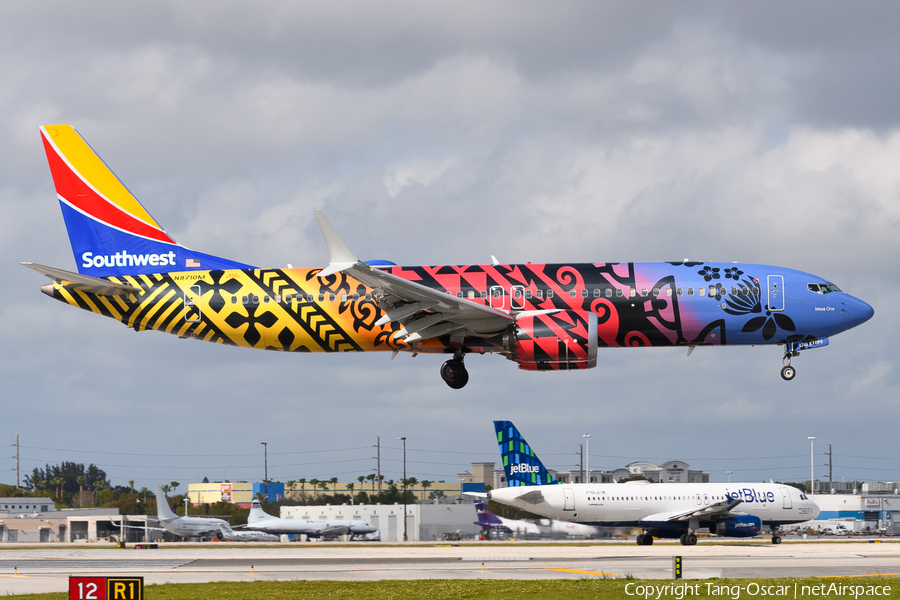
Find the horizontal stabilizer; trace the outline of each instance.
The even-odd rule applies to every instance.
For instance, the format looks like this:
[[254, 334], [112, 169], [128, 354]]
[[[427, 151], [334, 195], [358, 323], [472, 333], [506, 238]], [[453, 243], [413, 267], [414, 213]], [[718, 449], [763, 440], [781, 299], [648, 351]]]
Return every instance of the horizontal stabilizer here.
[[118, 283], [103, 279], [79, 274], [61, 269], [28, 262], [19, 263], [61, 284], [73, 284], [79, 290], [97, 295], [112, 296], [120, 296], [142, 292], [141, 288]]

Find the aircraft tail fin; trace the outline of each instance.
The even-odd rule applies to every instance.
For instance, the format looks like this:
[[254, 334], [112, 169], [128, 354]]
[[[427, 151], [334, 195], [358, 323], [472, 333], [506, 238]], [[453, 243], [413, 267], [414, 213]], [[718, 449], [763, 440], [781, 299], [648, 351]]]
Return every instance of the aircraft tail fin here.
[[477, 515], [477, 520], [474, 524], [484, 527], [495, 527], [503, 525], [501, 519], [489, 510], [484, 502], [475, 502], [475, 506]]
[[251, 506], [247, 522], [249, 526], [260, 521], [272, 518], [268, 513], [264, 512], [258, 499], [252, 499]]
[[520, 486], [546, 485], [559, 483], [547, 470], [524, 438], [511, 421], [494, 421], [495, 430], [509, 487]]
[[186, 270], [206, 270], [251, 268], [246, 265], [188, 249], [173, 240], [70, 124], [40, 126], [42, 139], [79, 272], [85, 275], [100, 277], [146, 274]]
[[168, 500], [159, 486], [156, 486], [157, 516], [160, 521], [170, 521], [179, 517], [173, 512], [168, 503]]

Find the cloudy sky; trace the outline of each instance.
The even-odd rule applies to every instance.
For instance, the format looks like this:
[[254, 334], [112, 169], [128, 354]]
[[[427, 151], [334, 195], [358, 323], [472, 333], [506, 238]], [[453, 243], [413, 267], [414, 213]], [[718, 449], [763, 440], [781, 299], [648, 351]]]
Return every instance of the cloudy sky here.
[[[900, 9], [895, 2], [644, 3], [640, 2], [85, 2], [10, 2], [0, 3], [0, 270], [9, 292], [0, 307], [1, 447], [21, 441], [22, 471], [65, 460], [98, 464], [116, 485], [263, 478], [262, 440], [268, 442], [271, 479], [354, 478], [374, 471], [375, 436], [381, 436], [384, 475], [399, 480], [402, 469], [399, 435], [408, 437], [410, 476], [451, 481], [473, 461], [499, 461], [490, 420], [513, 419], [551, 467], [574, 468], [583, 433], [591, 433], [591, 465], [613, 469], [633, 460], [683, 459], [720, 480], [805, 480], [809, 473], [809, 436], [816, 436], [816, 472], [826, 473], [825, 445], [834, 445], [834, 479], [900, 480], [897, 317], [888, 300], [899, 295], [896, 260], [900, 246]], [[875, 306], [874, 320], [795, 360], [797, 379], [782, 382], [780, 348], [700, 348], [689, 358], [676, 349], [602, 349], [596, 370], [574, 373], [527, 373], [497, 355], [469, 358], [470, 385], [454, 392], [439, 379], [440, 357], [378, 354], [294, 356], [221, 347], [152, 332], [135, 333], [120, 324], [58, 303], [38, 292], [45, 279], [17, 265], [22, 260], [75, 269], [37, 128], [48, 122], [73, 124], [175, 239], [195, 249], [262, 266], [324, 266], [328, 259], [312, 210], [321, 207], [358, 256], [411, 264], [503, 262], [573, 262], [695, 259], [770, 263], [816, 273]], [[0, 482], [14, 483], [14, 447], [0, 452]]]

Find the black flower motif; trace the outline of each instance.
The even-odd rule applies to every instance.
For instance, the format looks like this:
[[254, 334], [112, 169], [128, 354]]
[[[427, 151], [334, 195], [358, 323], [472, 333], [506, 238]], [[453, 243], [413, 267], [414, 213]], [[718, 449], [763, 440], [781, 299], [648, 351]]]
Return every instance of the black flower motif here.
[[726, 300], [727, 305], [725, 312], [732, 315], [743, 315], [753, 313], [761, 313], [762, 311], [760, 296], [757, 292], [756, 283], [745, 278], [742, 287], [747, 290], [747, 294], [740, 293], [736, 295], [729, 295]]
[[716, 267], [705, 266], [705, 267], [697, 272], [700, 275], [704, 277], [705, 281], [709, 282], [715, 279], [720, 279], [720, 269]]
[[740, 270], [736, 267], [726, 268], [724, 274], [726, 279], [733, 278], [736, 282], [744, 272]]
[[773, 338], [779, 328], [789, 331], [795, 331], [796, 327], [791, 318], [780, 312], [772, 313], [766, 304], [766, 315], [752, 318], [746, 323], [742, 329], [744, 333], [754, 332], [762, 328], [762, 337], [767, 341]]
[[716, 283], [714, 289], [710, 286], [708, 297], [713, 298], [717, 301], [720, 301], [727, 293], [727, 289], [720, 283]]

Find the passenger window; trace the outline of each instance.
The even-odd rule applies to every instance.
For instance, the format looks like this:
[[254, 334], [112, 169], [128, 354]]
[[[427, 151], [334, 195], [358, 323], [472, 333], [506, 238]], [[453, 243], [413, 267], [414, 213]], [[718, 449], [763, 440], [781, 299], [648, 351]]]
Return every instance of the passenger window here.
[[535, 297], [539, 299], [541, 299], [543, 296], [542, 290], [539, 289], [535, 291]]
[[263, 303], [268, 303], [270, 301], [270, 297], [268, 296], [264, 296], [263, 299]]
[[711, 296], [715, 296], [716, 294], [716, 288], [714, 285], [710, 285], [709, 288], [709, 295]]
[[329, 295], [329, 299], [330, 301], [334, 301], [336, 296], [335, 293], [330, 293]]
[[358, 293], [353, 295], [353, 300], [355, 301], [359, 301], [360, 299], [360, 293], [359, 295]]
[[630, 288], [630, 292], [629, 295], [632, 299], [633, 298], [636, 296], [636, 289], [634, 288]]
[[274, 302], [277, 303], [281, 303], [281, 297], [280, 295], [276, 295], [274, 298]]
[[596, 298], [600, 298], [601, 296], [601, 290], [598, 288], [594, 288], [593, 292], [593, 297]]
[[641, 293], [642, 298], [647, 296], [647, 288], [642, 288]]
[[666, 290], [666, 295], [667, 297], [671, 297], [672, 295], [672, 289], [671, 287], [667, 287]]
[[232, 296], [231, 298], [231, 302], [232, 304], [236, 304], [237, 302], [237, 296]]
[[500, 299], [502, 295], [502, 291], [498, 288], [496, 289], [495, 289], [493, 293], [493, 297], [496, 299]]
[[605, 294], [607, 298], [611, 298], [613, 294], [612, 289], [613, 288], [607, 288], [605, 292]]
[[652, 294], [654, 297], [658, 297], [659, 295], [660, 290], [657, 288], [653, 288], [652, 293]]
[[485, 291], [481, 291], [480, 295], [481, 299], [487, 299], [487, 292]]
[[532, 297], [532, 291], [530, 290], [526, 290], [525, 293], [525, 298], [527, 299], [531, 299]]
[[259, 302], [259, 297], [255, 295], [251, 294], [250, 296], [250, 300], [252, 304], [258, 304]]
[[322, 303], [325, 299], [325, 295], [324, 293], [320, 293], [318, 297], [318, 301]]
[[619, 297], [623, 297], [623, 292], [621, 288], [617, 288], [616, 291], [616, 296]]
[[732, 287], [731, 290], [731, 294], [736, 296], [737, 294], [738, 296], [738, 290], [736, 287]]
[[458, 299], [459, 298], [463, 298], [463, 293], [462, 291], [458, 291], [456, 295]]
[[555, 294], [553, 290], [548, 290], [547, 293], [546, 297], [549, 299], [550, 299], [554, 298]]
[[699, 287], [698, 290], [698, 295], [701, 296], [705, 296], [706, 287]]
[[475, 298], [475, 292], [471, 290], [467, 292], [467, 298], [471, 300]]
[[749, 294], [749, 288], [745, 287], [742, 288], [742, 293], [744, 296], [748, 296]]
[[570, 296], [571, 298], [575, 298], [577, 294], [577, 292], [575, 289], [571, 289], [573, 290], [570, 290]]
[[583, 288], [581, 292], [581, 296], [584, 298], [588, 297], [588, 292], [587, 288]]
[[341, 296], [341, 301], [346, 301], [348, 297], [346, 293], [342, 293]]

